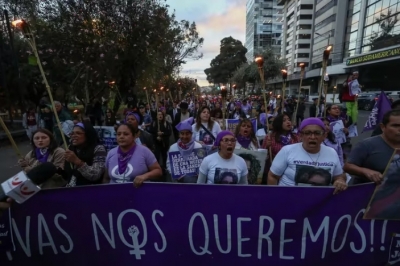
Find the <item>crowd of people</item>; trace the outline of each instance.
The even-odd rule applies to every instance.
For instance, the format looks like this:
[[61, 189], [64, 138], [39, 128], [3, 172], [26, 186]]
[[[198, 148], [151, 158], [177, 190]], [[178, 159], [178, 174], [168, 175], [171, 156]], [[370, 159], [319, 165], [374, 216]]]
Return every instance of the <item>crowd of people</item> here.
[[[350, 185], [369, 182], [382, 183], [385, 168], [395, 149], [400, 149], [400, 101], [393, 102], [391, 110], [384, 115], [380, 128], [381, 132], [374, 132], [375, 136], [361, 141], [352, 150], [349, 128], [357, 122], [343, 112], [342, 106], [335, 104], [326, 105], [325, 116], [304, 118], [305, 105], [303, 100], [299, 105], [299, 109], [295, 112], [296, 105], [288, 101], [282, 107], [272, 96], [266, 108], [261, 100], [249, 98], [239, 100], [233, 97], [224, 103], [220, 97], [190, 97], [181, 101], [165, 101], [149, 103], [139, 102], [128, 107], [120, 117], [116, 117], [108, 108], [102, 125], [115, 126], [117, 146], [107, 151], [94, 127], [98, 123], [89, 117], [74, 121], [66, 108], [56, 101], [56, 109], [62, 122], [72, 121], [68, 124], [71, 129], [60, 132], [53, 122], [52, 128], [46, 127], [46, 120], [29, 129], [32, 148], [24, 158], [17, 162], [26, 173], [43, 162], [52, 162], [58, 169], [57, 174], [42, 185], [42, 188], [70, 187], [87, 185], [130, 182], [139, 187], [146, 181], [209, 184], [242, 184], [291, 186], [334, 186], [334, 194], [344, 190]], [[168, 153], [179, 152], [183, 160], [190, 160], [193, 149], [206, 148], [209, 153], [202, 161], [197, 176], [182, 176], [173, 179]], [[259, 182], [249, 178], [249, 166], [243, 158], [235, 154], [235, 149], [245, 149], [253, 151], [268, 150], [262, 180]], [[233, 132], [225, 129], [223, 118], [238, 119], [239, 123]], [[343, 126], [340, 133], [332, 131], [332, 124], [340, 121]], [[64, 134], [68, 142], [68, 151], [63, 148], [60, 134]], [[28, 114], [39, 121], [33, 109]], [[8, 208], [9, 202], [2, 202], [0, 208]], [[256, 128], [250, 118], [256, 119], [257, 124]]]

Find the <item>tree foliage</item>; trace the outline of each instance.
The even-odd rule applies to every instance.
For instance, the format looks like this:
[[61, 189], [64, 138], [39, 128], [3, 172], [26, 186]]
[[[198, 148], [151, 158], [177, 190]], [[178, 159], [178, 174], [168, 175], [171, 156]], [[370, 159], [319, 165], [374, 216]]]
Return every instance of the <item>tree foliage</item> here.
[[400, 34], [393, 34], [392, 32], [399, 21], [398, 18], [398, 13], [393, 14], [391, 10], [388, 10], [387, 13], [382, 13], [377, 17], [375, 18], [378, 23], [380, 27], [380, 33], [374, 31], [370, 39], [371, 50], [376, 50], [381, 49], [386, 47], [400, 44]]
[[[239, 88], [245, 88], [247, 82], [255, 84], [261, 82], [258, 67], [253, 61], [248, 63], [244, 63], [234, 72], [233, 76], [233, 80]], [[264, 58], [264, 78], [266, 82], [270, 79], [272, 79], [280, 75], [281, 71], [285, 66], [285, 62], [278, 58], [271, 48], [266, 48], [265, 50], [260, 50], [258, 54]]]
[[247, 53], [247, 49], [243, 46], [242, 42], [231, 37], [227, 37], [221, 40], [220, 50], [220, 54], [213, 59], [210, 64], [210, 68], [205, 69], [204, 71], [207, 76], [208, 83], [230, 83], [232, 76], [233, 78], [234, 73], [242, 64], [246, 62], [245, 54]]
[[[122, 95], [130, 88], [136, 88], [136, 92], [143, 92], [142, 87], [157, 87], [163, 82], [176, 79], [181, 67], [188, 60], [198, 59], [203, 56], [197, 51], [202, 45], [204, 40], [199, 35], [195, 24], [188, 21], [177, 21], [175, 15], [168, 12], [169, 7], [160, 0], [145, 0], [139, 1], [125, 0], [0, 0], [3, 5], [10, 10], [13, 16], [27, 20], [36, 36], [38, 50], [51, 87], [58, 98], [63, 97], [65, 101], [74, 98], [85, 99], [87, 90], [91, 99], [102, 96], [108, 96], [112, 80]], [[31, 52], [28, 45], [23, 45], [17, 49], [20, 68], [28, 78], [26, 83], [38, 88], [36, 92], [43, 93], [43, 85], [38, 74], [37, 67], [27, 65]], [[21, 35], [15, 34], [15, 40], [19, 39]], [[28, 90], [25, 86], [25, 96], [28, 96]]]

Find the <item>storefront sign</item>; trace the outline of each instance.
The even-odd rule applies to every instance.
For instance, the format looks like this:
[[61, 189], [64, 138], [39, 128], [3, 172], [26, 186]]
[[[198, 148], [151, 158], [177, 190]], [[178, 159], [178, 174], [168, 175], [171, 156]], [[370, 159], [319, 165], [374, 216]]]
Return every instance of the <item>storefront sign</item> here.
[[398, 48], [395, 48], [383, 51], [373, 53], [360, 56], [348, 59], [346, 63], [347, 66], [351, 66], [363, 63], [376, 61], [381, 59], [385, 59], [393, 57], [400, 56], [400, 47], [396, 47]]

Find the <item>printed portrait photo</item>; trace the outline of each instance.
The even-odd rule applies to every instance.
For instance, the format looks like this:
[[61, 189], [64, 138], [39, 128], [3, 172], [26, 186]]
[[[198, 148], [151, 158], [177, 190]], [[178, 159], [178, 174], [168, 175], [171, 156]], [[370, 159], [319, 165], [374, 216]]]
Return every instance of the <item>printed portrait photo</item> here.
[[329, 186], [331, 182], [331, 177], [332, 179], [329, 169], [319, 168], [313, 166], [303, 165], [296, 165], [295, 181], [297, 185], [325, 186]]
[[257, 158], [253, 155], [249, 153], [244, 153], [240, 154], [237, 154], [245, 160], [247, 166], [248, 172], [248, 183], [251, 184], [257, 184], [258, 177], [261, 170], [262, 169], [261, 164]]
[[217, 168], [215, 172], [214, 181], [215, 184], [237, 184], [239, 179], [238, 177], [237, 170], [235, 169], [229, 169], [221, 168]]
[[203, 142], [204, 142], [205, 145], [213, 145], [213, 141], [214, 143], [212, 136], [208, 133], [206, 131], [202, 130], [201, 132], [200, 130], [200, 135], [199, 140]]
[[382, 184], [376, 188], [375, 192], [372, 198], [365, 214], [364, 218], [369, 219], [400, 220], [400, 150], [396, 150], [384, 174], [384, 178]]

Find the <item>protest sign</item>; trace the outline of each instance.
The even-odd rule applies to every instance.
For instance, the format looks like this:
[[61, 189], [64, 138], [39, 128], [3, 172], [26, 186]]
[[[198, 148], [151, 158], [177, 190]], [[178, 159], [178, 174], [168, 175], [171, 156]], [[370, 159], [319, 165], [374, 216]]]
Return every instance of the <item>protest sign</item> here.
[[198, 175], [199, 168], [203, 160], [207, 156], [207, 152], [205, 148], [200, 148], [196, 149], [194, 148], [192, 152], [185, 160], [181, 155], [179, 151], [171, 152], [168, 153], [171, 172], [171, 178], [178, 179], [184, 176], [191, 177]]
[[335, 139], [337, 143], [341, 144], [346, 142], [346, 136], [343, 130], [344, 130], [344, 126], [343, 121], [339, 120], [330, 123], [330, 127], [332, 132], [335, 136]]
[[248, 183], [251, 184], [261, 184], [262, 178], [264, 171], [265, 164], [267, 156], [267, 150], [263, 150], [253, 151], [245, 149], [235, 149], [234, 152], [236, 154], [244, 159], [247, 165], [248, 169]]
[[[226, 129], [230, 131], [235, 134], [235, 132], [236, 128], [239, 123], [241, 119], [226, 119]], [[255, 132], [257, 132], [257, 120], [256, 118], [252, 118], [250, 119], [252, 123], [254, 133]]]
[[137, 190], [130, 184], [103, 185], [44, 190], [22, 205], [16, 204], [12, 207], [12, 227], [16, 250], [10, 253], [0, 252], [1, 266], [38, 265], [42, 266], [67, 265], [81, 266], [120, 265], [200, 265], [278, 265], [282, 266], [297, 265], [318, 265], [331, 266], [355, 264], [365, 266], [384, 265], [398, 256], [397, 241], [392, 236], [400, 232], [400, 221], [363, 220], [362, 216], [375, 187], [373, 183], [355, 186], [337, 195], [333, 195], [334, 188], [320, 187], [298, 187], [178, 184], [146, 183]]
[[107, 151], [107, 152], [118, 145], [117, 142], [116, 137], [116, 133], [114, 127], [110, 126], [94, 126], [94, 127], [98, 134], [99, 139], [102, 145], [104, 145]]
[[396, 220], [400, 220], [400, 153], [400, 149], [394, 150], [394, 152], [387, 166], [383, 175], [383, 182], [377, 186], [374, 194], [372, 197], [364, 217], [367, 219], [379, 219]]

